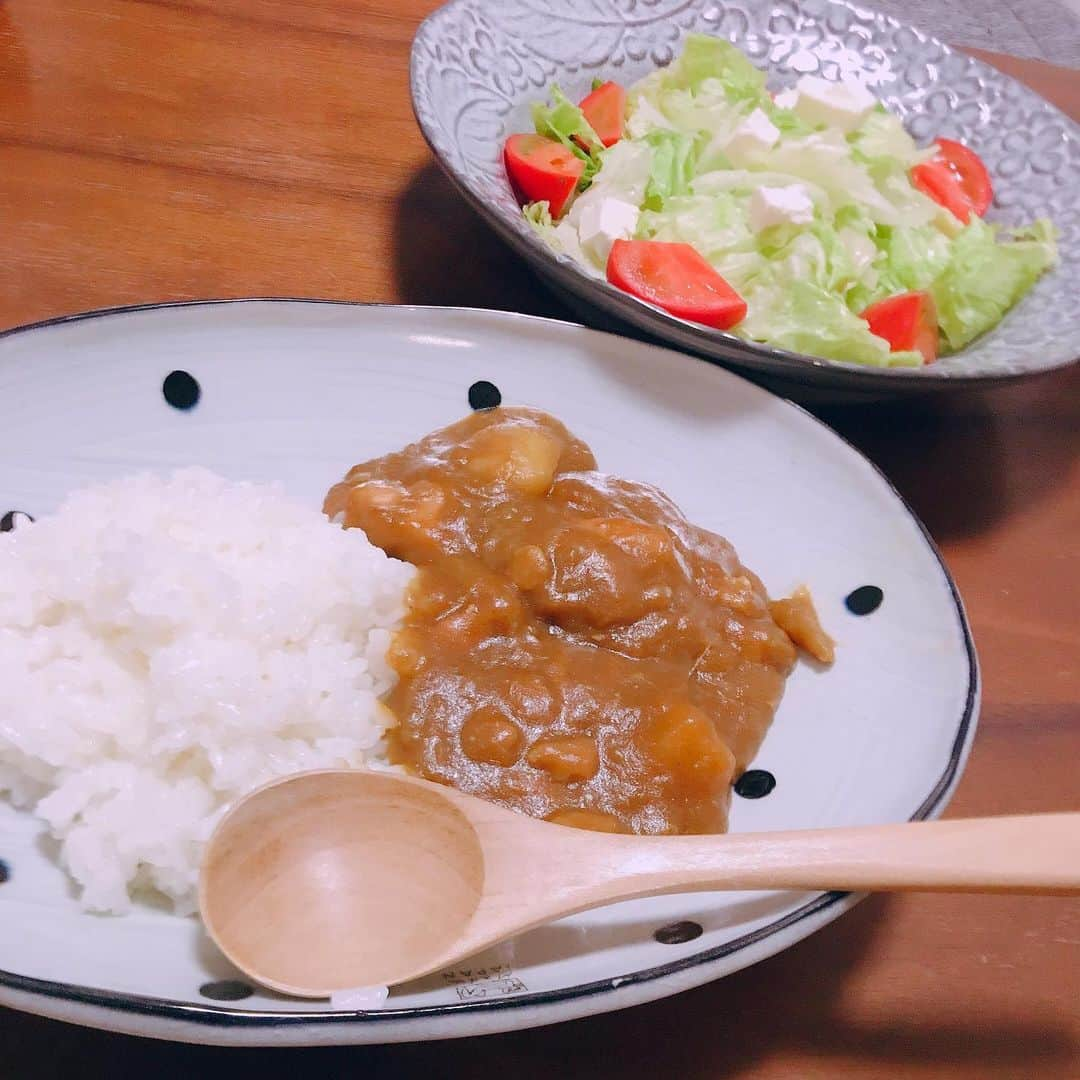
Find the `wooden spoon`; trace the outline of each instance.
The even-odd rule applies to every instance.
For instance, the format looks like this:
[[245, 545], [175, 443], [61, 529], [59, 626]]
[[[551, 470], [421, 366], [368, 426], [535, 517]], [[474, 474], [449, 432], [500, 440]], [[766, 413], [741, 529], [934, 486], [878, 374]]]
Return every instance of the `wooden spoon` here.
[[443, 968], [504, 939], [571, 913], [632, 897], [697, 890], [771, 889], [877, 891], [918, 890], [1041, 893], [1080, 893], [1080, 812], [775, 833], [665, 837], [602, 834], [553, 825], [426, 781], [367, 771], [319, 771], [293, 776], [263, 787], [232, 807], [208, 843], [200, 881], [200, 910], [211, 937], [234, 964], [260, 983], [292, 996], [320, 998], [339, 990], [400, 983]]

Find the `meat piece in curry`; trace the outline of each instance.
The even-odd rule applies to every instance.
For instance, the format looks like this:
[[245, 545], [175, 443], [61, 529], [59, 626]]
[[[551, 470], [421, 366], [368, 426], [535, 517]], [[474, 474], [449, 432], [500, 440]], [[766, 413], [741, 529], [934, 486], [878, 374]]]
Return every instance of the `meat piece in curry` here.
[[765, 589], [725, 539], [693, 525], [656, 488], [599, 473], [590, 449], [552, 417], [531, 410], [503, 408], [475, 413], [403, 450], [353, 468], [328, 494], [325, 509], [392, 555], [419, 566], [404, 624], [388, 652], [399, 679], [387, 702], [400, 722], [390, 735], [392, 757], [418, 774], [541, 818], [579, 827], [650, 834], [716, 832], [725, 829], [731, 783], [753, 758], [774, 714], [797, 653], [792, 637], [828, 660], [832, 650], [806, 597], [771, 610]]

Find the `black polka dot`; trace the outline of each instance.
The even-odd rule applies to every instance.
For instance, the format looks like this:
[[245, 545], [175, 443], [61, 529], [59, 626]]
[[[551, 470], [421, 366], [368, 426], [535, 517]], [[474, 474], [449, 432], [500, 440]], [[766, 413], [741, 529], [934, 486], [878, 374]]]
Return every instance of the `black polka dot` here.
[[216, 1001], [236, 1001], [245, 999], [255, 994], [252, 986], [240, 980], [221, 980], [206, 983], [199, 987], [199, 991], [202, 996]]
[[0, 884], [3, 884], [9, 880], [10, 880], [11, 874], [10, 867], [4, 860], [0, 859]]
[[196, 379], [186, 371], [174, 370], [164, 380], [162, 388], [164, 397], [167, 403], [178, 410], [189, 410], [195, 407], [201, 397], [201, 389]]
[[845, 599], [845, 605], [852, 614], [859, 616], [867, 615], [875, 611], [882, 603], [884, 594], [882, 589], [873, 585], [864, 585], [852, 591]]
[[679, 944], [691, 941], [701, 936], [703, 932], [702, 925], [692, 921], [681, 921], [666, 925], [656, 930], [653, 935], [654, 939], [661, 944]]
[[21, 511], [12, 510], [5, 513], [0, 517], [0, 532], [10, 532], [27, 523], [32, 523], [35, 519], [30, 515]]
[[473, 410], [481, 410], [494, 408], [500, 406], [502, 398], [500, 390], [493, 383], [486, 381], [478, 381], [471, 385], [468, 392], [468, 399], [470, 406]]
[[749, 799], [756, 799], [764, 797], [771, 793], [776, 785], [776, 779], [771, 772], [761, 769], [752, 769], [743, 773], [736, 782], [734, 786], [735, 792], [742, 797]]

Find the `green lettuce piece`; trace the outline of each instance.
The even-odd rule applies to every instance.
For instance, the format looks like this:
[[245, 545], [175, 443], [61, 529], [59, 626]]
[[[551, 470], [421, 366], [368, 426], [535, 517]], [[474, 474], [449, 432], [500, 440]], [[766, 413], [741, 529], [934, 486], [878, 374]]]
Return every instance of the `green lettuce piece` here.
[[722, 151], [737, 126], [755, 107], [772, 108], [771, 99], [765, 89], [765, 75], [757, 69], [730, 42], [701, 35], [689, 35], [682, 54], [671, 66], [653, 72], [630, 90], [627, 131], [632, 139], [648, 138], [658, 131], [671, 130], [694, 139], [698, 149], [698, 168], [724, 167], [728, 163]]
[[603, 198], [616, 198], [640, 207], [643, 201], [652, 173], [653, 150], [645, 140], [631, 140], [623, 139], [599, 155], [601, 167], [588, 191], [576, 197], [567, 215], [574, 223], [578, 220], [583, 209], [591, 203]]
[[713, 111], [715, 120], [717, 106], [736, 107], [744, 113], [756, 106], [771, 107], [772, 103], [766, 88], [766, 77], [734, 46], [725, 40], [697, 34], [687, 36], [683, 52], [670, 66], [656, 70], [633, 86], [629, 92], [631, 133], [634, 134], [633, 113], [643, 100], [677, 127], [712, 128], [712, 123], [693, 119], [688, 111], [695, 107]]
[[757, 241], [749, 226], [744, 198], [727, 193], [713, 196], [678, 195], [667, 199], [661, 211], [644, 210], [640, 216], [636, 234], [638, 238], [692, 244], [736, 290], [740, 291], [766, 267], [766, 261], [757, 248]]
[[741, 51], [725, 39], [699, 34], [691, 34], [685, 39], [683, 52], [677, 61], [668, 68], [670, 86], [698, 90], [706, 79], [715, 79], [722, 83], [729, 101], [743, 101], [762, 104], [770, 100], [766, 88], [766, 74], [755, 67]]
[[555, 252], [567, 255], [576, 260], [582, 267], [595, 276], [603, 276], [602, 269], [593, 262], [586, 251], [582, 248], [577, 229], [565, 218], [555, 223], [550, 214], [549, 203], [545, 200], [526, 204], [523, 208], [524, 217], [537, 233]]
[[770, 101], [764, 110], [772, 122], [778, 129], [782, 136], [802, 137], [813, 132], [814, 128], [797, 115], [793, 110], [779, 107]]
[[889, 367], [920, 367], [925, 365], [925, 359], [920, 352], [912, 350], [897, 350], [889, 353]]
[[792, 280], [754, 288], [744, 295], [748, 305], [748, 316], [734, 331], [742, 337], [813, 356], [876, 367], [921, 366], [924, 358], [918, 353], [890, 352], [888, 342], [870, 332], [867, 323], [853, 313], [838, 296], [809, 281]]
[[1003, 316], [1032, 286], [1042, 273], [1055, 264], [1057, 256], [1054, 227], [1047, 219], [1040, 219], [1028, 228], [1007, 233], [1005, 242], [998, 242], [996, 227], [973, 215], [971, 221], [953, 242], [949, 261], [933, 283], [930, 290], [937, 308], [939, 324], [951, 348], [959, 349], [997, 324]]
[[893, 159], [877, 158], [865, 163], [868, 173], [878, 192], [892, 207], [891, 219], [877, 218], [883, 224], [913, 227], [934, 224], [939, 230], [950, 236], [958, 230], [949, 228], [949, 222], [957, 222], [952, 214], [946, 211], [912, 184], [908, 170]]
[[[647, 100], [639, 100], [638, 107], [647, 112], [652, 104], [654, 119], [651, 127], [667, 127], [692, 135], [704, 132], [710, 134], [723, 133], [729, 135], [744, 114], [742, 105], [729, 102], [722, 85], [714, 80], [709, 80], [696, 92], [680, 89], [669, 89], [658, 95], [655, 105]], [[658, 124], [655, 119], [657, 115], [665, 120], [666, 124]]]
[[883, 161], [906, 170], [936, 154], [935, 147], [920, 150], [897, 116], [878, 106], [848, 138], [856, 157], [868, 161]]
[[521, 210], [526, 220], [543, 240], [556, 251], [563, 251], [564, 247], [560, 240], [555, 223], [552, 218], [548, 200], [543, 200], [525, 204]]
[[[566, 97], [557, 85], [551, 87], [551, 104], [537, 102], [532, 105], [532, 116], [536, 134], [557, 140], [585, 162], [585, 170], [578, 185], [578, 190], [586, 190], [600, 166], [600, 155], [604, 148], [601, 140], [589, 123], [581, 109]], [[579, 138], [588, 149], [582, 148]]]
[[876, 279], [875, 264], [881, 255], [861, 222], [855, 221], [840, 227], [818, 214], [810, 225], [804, 227], [787, 225], [775, 226], [762, 232], [758, 238], [758, 246], [767, 268], [761, 282], [784, 288], [802, 282], [811, 284], [844, 302], [848, 292]]
[[896, 286], [893, 292], [927, 289], [944, 269], [950, 260], [951, 244], [948, 238], [933, 226], [916, 227], [897, 227], [884, 231], [881, 244], [884, 257], [881, 274], [887, 275]]
[[548, 200], [527, 203], [523, 208], [523, 213], [527, 221], [539, 230], [551, 227], [553, 223]]
[[817, 277], [818, 283], [824, 288], [842, 297], [850, 289], [859, 283], [862, 270], [853, 253], [853, 246], [835, 226], [817, 218], [802, 236], [816, 243], [820, 251], [820, 264]]
[[726, 192], [749, 195], [757, 188], [762, 186], [779, 187], [800, 184], [804, 187], [815, 204], [829, 203], [829, 197], [826, 191], [811, 181], [791, 173], [725, 168], [701, 173], [692, 181], [691, 191], [698, 195], [715, 195]]
[[800, 138], [783, 139], [764, 157], [764, 167], [814, 184], [827, 193], [832, 207], [836, 209], [846, 206], [856, 206], [876, 222], [886, 224], [900, 223], [901, 217], [893, 203], [879, 191], [868, 168], [855, 160], [843, 135], [835, 130], [825, 130]]
[[673, 130], [658, 129], [650, 132], [643, 139], [652, 149], [652, 161], [649, 181], [645, 193], [644, 208], [650, 210], [661, 210], [668, 199], [688, 192], [695, 172], [696, 142], [692, 136]]
[[902, 226], [880, 228], [875, 232], [879, 255], [871, 275], [863, 278], [862, 282], [850, 292], [847, 299], [850, 307], [857, 312], [886, 297], [909, 291], [928, 289], [949, 262], [953, 245], [950, 239], [932, 225], [910, 227]]

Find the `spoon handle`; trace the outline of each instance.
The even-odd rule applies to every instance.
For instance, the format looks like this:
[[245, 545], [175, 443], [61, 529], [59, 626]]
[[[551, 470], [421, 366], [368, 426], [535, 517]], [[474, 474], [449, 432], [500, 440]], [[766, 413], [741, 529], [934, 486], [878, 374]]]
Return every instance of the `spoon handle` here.
[[930, 891], [1069, 894], [1080, 893], [1080, 813], [1048, 814], [908, 823], [863, 827], [705, 837], [653, 838], [642, 845], [639, 837], [611, 851], [613, 857], [601, 889], [610, 889], [610, 898], [693, 889], [793, 889], [855, 891]]

